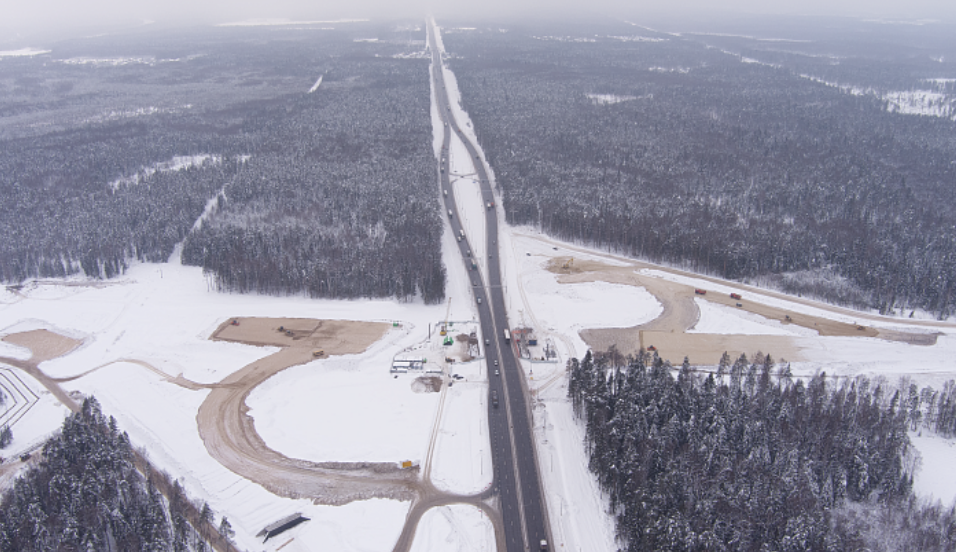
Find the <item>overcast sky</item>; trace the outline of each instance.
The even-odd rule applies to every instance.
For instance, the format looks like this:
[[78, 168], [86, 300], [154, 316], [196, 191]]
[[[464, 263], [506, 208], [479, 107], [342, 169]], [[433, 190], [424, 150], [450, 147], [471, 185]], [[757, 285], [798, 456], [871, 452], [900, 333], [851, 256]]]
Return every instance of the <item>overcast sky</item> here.
[[312, 20], [344, 17], [421, 16], [429, 11], [437, 16], [457, 14], [466, 15], [508, 16], [590, 11], [598, 13], [683, 11], [694, 13], [719, 7], [724, 11], [758, 13], [788, 13], [808, 15], [827, 14], [871, 18], [956, 19], [956, 0], [605, 0], [249, 0], [0, 0], [0, 26], [8, 32], [6, 39], [32, 34], [39, 30], [65, 30], [105, 24], [129, 25], [143, 21], [166, 23], [219, 23], [255, 18], [279, 18]]

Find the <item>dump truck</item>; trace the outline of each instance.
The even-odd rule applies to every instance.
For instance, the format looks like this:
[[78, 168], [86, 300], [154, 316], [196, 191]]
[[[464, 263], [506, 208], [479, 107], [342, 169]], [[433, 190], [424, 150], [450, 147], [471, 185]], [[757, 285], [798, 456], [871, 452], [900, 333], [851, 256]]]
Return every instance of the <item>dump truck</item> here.
[[730, 293], [730, 297], [733, 299], [737, 300], [741, 300], [742, 298], [743, 297], [739, 294], [737, 293]]
[[325, 354], [324, 350], [318, 349], [319, 350], [314, 350], [312, 353], [313, 357], [320, 357], [324, 355]]
[[701, 289], [697, 288], [699, 289], [695, 289], [695, 294], [700, 295], [706, 295], [706, 290]]

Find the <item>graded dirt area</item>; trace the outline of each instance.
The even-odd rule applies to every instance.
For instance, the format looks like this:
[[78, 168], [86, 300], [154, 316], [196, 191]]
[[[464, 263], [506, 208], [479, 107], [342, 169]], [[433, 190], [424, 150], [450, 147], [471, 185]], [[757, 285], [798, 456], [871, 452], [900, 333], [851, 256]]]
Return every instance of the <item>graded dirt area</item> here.
[[251, 390], [282, 370], [314, 360], [316, 350], [323, 350], [325, 355], [360, 354], [384, 335], [390, 325], [385, 323], [330, 320], [267, 318], [238, 318], [226, 320], [214, 333], [211, 339], [231, 341], [263, 346], [280, 346], [281, 350], [254, 362], [229, 375], [213, 388], [200, 407], [197, 418], [200, 435], [210, 455], [229, 469], [279, 495], [294, 498], [308, 498], [317, 503], [339, 505], [355, 500], [375, 498], [411, 499], [415, 493], [417, 474], [414, 470], [403, 470], [393, 463], [360, 463], [312, 462], [288, 457], [268, 447], [257, 433], [245, 401]]
[[[645, 267], [667, 272], [671, 269], [638, 262], [625, 266], [616, 266], [593, 260], [575, 259], [566, 256], [551, 258], [547, 267], [562, 284], [602, 281], [610, 283], [643, 287], [660, 301], [663, 307], [661, 315], [647, 323], [629, 328], [589, 329], [580, 332], [581, 337], [593, 350], [602, 351], [614, 344], [623, 354], [631, 354], [654, 345], [661, 357], [679, 364], [686, 355], [693, 364], [715, 365], [726, 350], [733, 358], [745, 352], [750, 357], [758, 351], [776, 358], [797, 361], [804, 360], [800, 341], [807, 338], [764, 335], [728, 335], [687, 333], [699, 320], [699, 312], [695, 298], [743, 310], [783, 324], [791, 324], [814, 330], [819, 336], [873, 337], [919, 345], [934, 345], [938, 334], [879, 329], [860, 323], [848, 323], [787, 310], [748, 300], [745, 292], [740, 300], [714, 291], [698, 296], [694, 287], [638, 272]], [[860, 320], [875, 318], [861, 313]], [[810, 304], [797, 298], [788, 298], [793, 301]], [[779, 295], [762, 290], [762, 294]], [[821, 309], [829, 307], [813, 304]]]
[[65, 355], [80, 345], [81, 341], [43, 329], [40, 329], [3, 336], [3, 341], [29, 349], [32, 353], [31, 362], [38, 363]]
[[382, 322], [349, 321], [345, 320], [325, 320], [294, 318], [248, 318], [240, 317], [229, 319], [222, 323], [213, 334], [211, 339], [215, 340], [236, 342], [259, 346], [272, 346], [324, 350], [326, 355], [358, 354], [364, 351], [373, 343], [382, 337], [390, 325]]

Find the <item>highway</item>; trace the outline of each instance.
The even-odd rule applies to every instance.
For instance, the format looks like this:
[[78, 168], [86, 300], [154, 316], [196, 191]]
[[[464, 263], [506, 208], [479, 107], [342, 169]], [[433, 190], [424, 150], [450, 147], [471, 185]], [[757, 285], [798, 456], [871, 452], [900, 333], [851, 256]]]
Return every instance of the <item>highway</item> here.
[[[497, 245], [498, 221], [495, 207], [485, 209], [485, 223], [488, 259], [474, 260], [468, 238], [464, 234], [449, 176], [448, 152], [453, 133], [462, 141], [475, 167], [484, 204], [495, 201], [487, 170], [476, 147], [461, 130], [450, 107], [442, 69], [441, 53], [436, 43], [434, 23], [429, 21], [428, 30], [433, 66], [433, 78], [439, 114], [444, 128], [440, 166], [440, 177], [443, 204], [454, 234], [459, 241], [459, 250], [471, 278], [481, 327], [489, 380], [488, 413], [494, 472], [494, 488], [498, 497], [507, 552], [538, 550], [542, 540], [551, 541], [536, 458], [524, 377], [510, 343], [504, 341], [504, 329], [509, 328], [506, 312]], [[479, 261], [486, 261], [488, 283], [482, 277]]]

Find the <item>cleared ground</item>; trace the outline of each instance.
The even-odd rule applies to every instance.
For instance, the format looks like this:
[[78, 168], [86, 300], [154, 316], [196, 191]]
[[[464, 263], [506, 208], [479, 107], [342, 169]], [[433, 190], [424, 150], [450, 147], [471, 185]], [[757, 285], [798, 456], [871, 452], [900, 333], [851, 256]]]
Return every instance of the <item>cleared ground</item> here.
[[799, 313], [768, 305], [743, 297], [739, 300], [720, 293], [696, 294], [693, 286], [639, 273], [642, 268], [653, 268], [659, 271], [671, 271], [665, 268], [637, 262], [620, 267], [591, 260], [580, 260], [561, 255], [551, 259], [547, 266], [548, 270], [558, 275], [558, 281], [563, 284], [601, 281], [646, 288], [663, 306], [663, 313], [651, 322], [628, 328], [583, 329], [579, 334], [592, 350], [603, 351], [614, 345], [624, 354], [633, 354], [653, 346], [661, 357], [675, 364], [682, 362], [686, 355], [694, 365], [714, 365], [726, 351], [733, 359], [742, 353], [752, 356], [759, 351], [780, 360], [799, 361], [807, 360], [802, 353], [809, 338], [767, 335], [735, 335], [687, 333], [699, 320], [699, 311], [694, 298], [739, 309], [772, 320], [803, 327], [814, 331], [820, 336], [853, 337], [875, 337], [890, 341], [899, 341], [915, 345], [933, 345], [936, 341], [936, 333], [915, 333], [882, 329]]
[[403, 470], [395, 463], [313, 462], [291, 458], [269, 448], [256, 431], [244, 400], [254, 388], [284, 369], [312, 361], [320, 349], [324, 355], [360, 354], [382, 337], [390, 326], [386, 323], [288, 318], [237, 318], [227, 320], [214, 333], [211, 339], [240, 342], [255, 345], [283, 347], [280, 351], [256, 361], [229, 375], [212, 389], [197, 413], [199, 433], [210, 455], [234, 473], [251, 480], [280, 496], [311, 499], [316, 504], [340, 505], [356, 500], [376, 498], [412, 499], [418, 482], [415, 470]]

